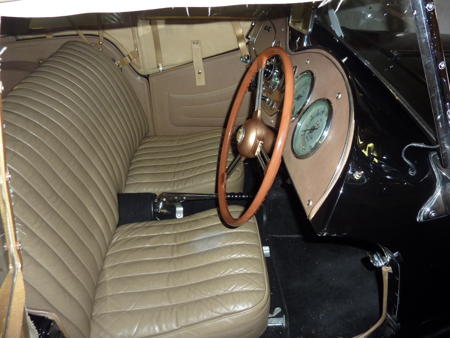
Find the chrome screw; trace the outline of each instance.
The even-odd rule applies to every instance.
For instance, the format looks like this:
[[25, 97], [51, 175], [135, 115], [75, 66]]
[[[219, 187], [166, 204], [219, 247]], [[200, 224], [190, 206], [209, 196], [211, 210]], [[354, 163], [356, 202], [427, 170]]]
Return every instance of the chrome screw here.
[[427, 3], [425, 7], [426, 7], [427, 11], [429, 11], [429, 12], [434, 10], [435, 6], [434, 7], [434, 3], [430, 2], [431, 3]]
[[360, 180], [362, 177], [364, 173], [364, 171], [355, 171], [353, 174], [353, 178], [356, 180]]

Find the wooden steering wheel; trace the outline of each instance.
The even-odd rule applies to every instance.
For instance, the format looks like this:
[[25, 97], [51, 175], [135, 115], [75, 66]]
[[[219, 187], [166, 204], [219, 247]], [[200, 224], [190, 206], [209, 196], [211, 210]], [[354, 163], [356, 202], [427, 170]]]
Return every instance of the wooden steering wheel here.
[[[219, 161], [217, 183], [218, 181], [218, 190], [219, 212], [224, 222], [233, 227], [237, 227], [248, 221], [256, 212], [263, 202], [273, 183], [280, 166], [283, 152], [286, 141], [293, 103], [294, 83], [293, 67], [289, 55], [280, 47], [271, 47], [262, 52], [254, 61], [247, 71], [241, 83], [233, 103], [223, 138]], [[227, 178], [238, 163], [247, 158], [257, 158], [265, 173], [263, 180], [255, 197], [250, 205], [240, 217], [234, 218], [230, 213], [226, 196], [226, 186]], [[278, 56], [281, 60], [284, 77], [284, 99], [276, 139], [273, 130], [265, 125], [261, 117], [261, 105], [264, 77], [264, 70], [267, 60], [274, 56]], [[227, 168], [229, 151], [236, 118], [244, 97], [255, 75], [258, 76], [255, 110], [251, 118], [246, 121], [238, 130], [236, 134], [239, 153]], [[271, 157], [267, 154], [273, 149]]]

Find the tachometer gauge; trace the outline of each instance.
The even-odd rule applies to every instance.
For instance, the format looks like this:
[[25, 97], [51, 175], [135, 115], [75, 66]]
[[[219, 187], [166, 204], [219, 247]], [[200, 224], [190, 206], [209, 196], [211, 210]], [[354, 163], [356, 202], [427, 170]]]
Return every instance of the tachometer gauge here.
[[313, 88], [314, 78], [314, 74], [310, 71], [305, 71], [295, 77], [294, 98], [294, 102], [292, 114], [292, 118], [295, 119], [299, 114], [307, 102], [311, 94]]
[[296, 157], [301, 158], [305, 158], [311, 155], [316, 151], [326, 138], [329, 130], [332, 114], [332, 107], [329, 101], [324, 99], [313, 102], [302, 115], [298, 121], [292, 139], [292, 150]]

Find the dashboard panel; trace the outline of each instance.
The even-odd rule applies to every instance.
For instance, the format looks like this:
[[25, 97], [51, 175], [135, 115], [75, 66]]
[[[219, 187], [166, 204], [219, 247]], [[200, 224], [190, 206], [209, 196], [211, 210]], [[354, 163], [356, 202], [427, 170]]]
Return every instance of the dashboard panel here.
[[[345, 72], [338, 61], [329, 53], [320, 49], [308, 49], [291, 55], [294, 70], [295, 84], [293, 111], [288, 133], [287, 141], [283, 155], [284, 161], [299, 197], [309, 219], [313, 218], [333, 188], [341, 174], [349, 155], [354, 133], [354, 118], [352, 94]], [[282, 75], [278, 74], [281, 79], [275, 89], [271, 83], [271, 77], [266, 77], [263, 94], [266, 99], [262, 104], [263, 110], [262, 116], [265, 123], [272, 127], [276, 127], [279, 110], [282, 106], [282, 96], [276, 92], [283, 92]], [[270, 64], [271, 73], [277, 67], [274, 59]]]

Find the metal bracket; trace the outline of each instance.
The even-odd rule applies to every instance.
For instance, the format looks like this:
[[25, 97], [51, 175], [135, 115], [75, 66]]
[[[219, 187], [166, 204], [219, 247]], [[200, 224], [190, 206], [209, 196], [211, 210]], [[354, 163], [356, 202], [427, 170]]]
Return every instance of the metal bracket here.
[[282, 313], [282, 309], [280, 307], [276, 307], [272, 313], [269, 313], [268, 320], [268, 327], [282, 327], [282, 328], [286, 327], [286, 318], [284, 314], [283, 314], [279, 317], [277, 317], [278, 315]]
[[191, 43], [193, 59], [193, 63], [195, 75], [196, 86], [205, 86], [206, 82], [205, 77], [205, 72], [203, 63], [201, 47], [201, 43], [200, 40], [192, 40]]
[[176, 217], [178, 219], [183, 218], [184, 214], [184, 210], [182, 204], [180, 203], [175, 203], [175, 219]]
[[248, 65], [250, 65], [252, 61], [251, 62], [251, 58], [250, 55], [245, 55], [240, 57], [240, 61]]
[[446, 216], [450, 214], [450, 169], [444, 168], [441, 163], [437, 152], [433, 152], [429, 154], [430, 165], [433, 171], [436, 183], [434, 192], [430, 198], [425, 203], [419, 211], [417, 217], [417, 221], [420, 222], [428, 221]]

